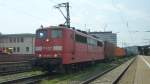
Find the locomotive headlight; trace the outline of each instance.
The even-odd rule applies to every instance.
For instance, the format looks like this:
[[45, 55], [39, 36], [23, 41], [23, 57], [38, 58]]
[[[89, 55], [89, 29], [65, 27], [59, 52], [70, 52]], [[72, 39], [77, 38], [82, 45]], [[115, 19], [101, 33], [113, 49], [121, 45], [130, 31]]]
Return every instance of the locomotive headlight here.
[[56, 51], [61, 51], [63, 47], [61, 46], [53, 46], [53, 50]]
[[49, 42], [49, 39], [47, 37], [46, 42]]
[[42, 57], [42, 55], [40, 54], [37, 56]]
[[58, 56], [58, 54], [54, 54], [54, 57], [57, 58]]

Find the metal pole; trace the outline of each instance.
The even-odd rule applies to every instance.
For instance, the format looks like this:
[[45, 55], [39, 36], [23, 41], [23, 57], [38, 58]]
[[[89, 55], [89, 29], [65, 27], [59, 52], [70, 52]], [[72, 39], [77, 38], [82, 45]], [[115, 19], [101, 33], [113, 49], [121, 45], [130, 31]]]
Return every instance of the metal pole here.
[[69, 29], [70, 27], [70, 20], [69, 7], [69, 3], [67, 1], [66, 5], [67, 9], [66, 7], [67, 11], [67, 25]]

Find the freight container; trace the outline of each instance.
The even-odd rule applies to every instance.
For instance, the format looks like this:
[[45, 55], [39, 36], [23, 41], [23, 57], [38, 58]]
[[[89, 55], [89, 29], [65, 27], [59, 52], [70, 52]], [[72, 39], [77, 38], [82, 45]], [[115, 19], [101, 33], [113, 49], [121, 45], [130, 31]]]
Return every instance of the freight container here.
[[118, 57], [122, 57], [126, 55], [125, 50], [126, 49], [122, 48], [116, 47], [115, 50], [115, 56]]
[[112, 59], [114, 57], [116, 45], [113, 44], [107, 41], [105, 41], [104, 44], [104, 51], [105, 59]]

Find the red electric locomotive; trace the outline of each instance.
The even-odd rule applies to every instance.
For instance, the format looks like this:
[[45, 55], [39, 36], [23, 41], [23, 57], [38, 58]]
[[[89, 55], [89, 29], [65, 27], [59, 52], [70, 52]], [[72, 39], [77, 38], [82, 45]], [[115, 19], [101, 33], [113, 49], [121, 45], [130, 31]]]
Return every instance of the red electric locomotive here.
[[64, 26], [50, 26], [50, 27], [38, 29], [36, 32], [35, 47], [35, 53], [37, 57], [38, 55], [39, 60], [37, 64], [50, 70], [51, 71], [57, 69], [61, 66], [69, 68], [73, 65], [79, 65], [83, 64], [100, 60], [104, 59], [104, 50], [103, 43], [92, 36], [85, 33], [85, 32], [74, 30], [76, 29], [67, 28]]

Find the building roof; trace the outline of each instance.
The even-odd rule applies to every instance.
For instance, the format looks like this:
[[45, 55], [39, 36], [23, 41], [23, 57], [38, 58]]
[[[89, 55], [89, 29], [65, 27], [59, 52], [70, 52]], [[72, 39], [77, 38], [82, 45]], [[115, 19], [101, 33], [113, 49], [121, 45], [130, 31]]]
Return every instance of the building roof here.
[[117, 34], [115, 33], [111, 33], [113, 32], [111, 31], [107, 31], [105, 32], [89, 32], [89, 34], [106, 34], [110, 33], [113, 34]]
[[23, 33], [19, 34], [2, 34], [1, 37], [35, 37], [35, 34], [27, 33]]

